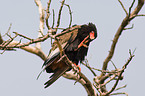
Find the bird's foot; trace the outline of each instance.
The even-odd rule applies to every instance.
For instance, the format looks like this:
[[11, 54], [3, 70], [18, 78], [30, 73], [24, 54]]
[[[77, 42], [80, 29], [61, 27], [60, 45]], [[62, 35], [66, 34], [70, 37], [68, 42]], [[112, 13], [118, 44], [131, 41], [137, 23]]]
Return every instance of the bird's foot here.
[[78, 64], [77, 66], [75, 62], [74, 64], [78, 69], [80, 73], [81, 69], [82, 68], [80, 68]]

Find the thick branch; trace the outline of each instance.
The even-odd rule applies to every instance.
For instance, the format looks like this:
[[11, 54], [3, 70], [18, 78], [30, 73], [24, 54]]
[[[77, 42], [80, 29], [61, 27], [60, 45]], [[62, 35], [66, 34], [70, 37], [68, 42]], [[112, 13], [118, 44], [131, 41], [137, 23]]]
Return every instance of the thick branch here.
[[[43, 60], [46, 60], [46, 56], [47, 57], [43, 52], [42, 50], [32, 46], [26, 46], [24, 47], [19, 47], [22, 49], [26, 51], [34, 54], [38, 56]], [[9, 45], [10, 46], [14, 46], [18, 44], [18, 46], [24, 45], [22, 44], [24, 43], [17, 44], [20, 42], [16, 41], [12, 41]]]
[[[85, 88], [88, 94], [88, 96], [97, 96], [95, 89], [89, 80], [87, 79], [87, 77], [83, 74], [80, 72], [79, 75], [76, 73], [75, 75], [74, 72], [71, 71], [70, 72], [67, 72], [62, 76], [68, 79], [75, 80], [78, 82]], [[80, 78], [80, 79], [79, 79]], [[79, 80], [78, 79], [79, 79]]]
[[131, 14], [130, 20], [132, 20], [134, 17], [133, 16], [138, 14], [141, 9], [142, 8], [144, 4], [144, 0], [138, 0], [138, 5], [137, 6]]
[[[113, 57], [116, 45], [121, 34], [124, 29], [133, 18], [129, 18], [135, 15], [139, 13], [138, 12], [141, 10], [142, 6], [143, 8], [144, 0], [138, 0], [138, 5], [137, 6], [131, 14], [131, 15], [132, 16], [128, 17], [128, 15], [124, 18], [116, 33], [114, 37], [113, 42], [111, 46], [111, 48], [107, 57], [104, 61], [103, 63], [103, 67], [102, 70], [106, 70], [108, 65], [108, 63], [112, 58]], [[105, 74], [103, 73], [102, 73], [101, 76]]]

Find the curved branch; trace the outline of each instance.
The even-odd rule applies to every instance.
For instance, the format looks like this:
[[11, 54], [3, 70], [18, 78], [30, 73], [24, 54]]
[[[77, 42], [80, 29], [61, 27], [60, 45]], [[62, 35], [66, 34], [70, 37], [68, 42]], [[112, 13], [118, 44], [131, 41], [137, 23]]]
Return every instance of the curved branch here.
[[19, 48], [23, 47], [28, 46], [31, 44], [35, 44], [34, 43], [45, 41], [48, 37], [49, 39], [49, 34], [46, 34], [45, 36], [41, 38], [33, 39], [29, 42], [20, 44], [19, 43], [15, 45], [11, 45], [3, 46], [1, 43], [0, 48], [2, 50], [6, 48]]
[[68, 7], [70, 16], [70, 20], [69, 29], [71, 27], [72, 21], [72, 12], [70, 6], [67, 4], [63, 4], [66, 5]]
[[52, 0], [49, 0], [47, 4], [46, 14], [47, 14], [45, 19], [47, 28], [48, 28], [48, 30], [52, 28], [50, 27], [48, 21], [50, 14], [50, 10], [49, 12], [51, 1]]
[[126, 14], [127, 16], [128, 14], [128, 13], [123, 4], [120, 0], [118, 0], [118, 1], [122, 7]]
[[79, 72], [79, 76], [78, 73], [74, 74], [74, 72], [70, 71], [71, 72], [67, 72], [62, 76], [68, 79], [75, 80], [78, 82], [84, 87], [88, 94], [88, 96], [97, 96], [97, 94], [93, 85], [92, 84], [83, 73]]
[[142, 8], [144, 4], [144, 0], [138, 0], [138, 4], [134, 10], [131, 14], [131, 15], [138, 14], [141, 9]]
[[60, 24], [60, 21], [62, 9], [64, 5], [65, 0], [62, 0], [60, 10], [59, 8], [59, 13], [57, 23], [56, 28], [58, 28]]
[[113, 92], [117, 86], [122, 75], [124, 71], [127, 67], [128, 64], [130, 63], [134, 56], [131, 52], [130, 54], [130, 57], [129, 58], [122, 68], [121, 72], [120, 72], [118, 77], [114, 85], [111, 90], [106, 93], [104, 93], [104, 96], [106, 96]]
[[[46, 60], [46, 56], [47, 57], [42, 50], [38, 49], [37, 47], [29, 46], [25, 46], [23, 47], [19, 47], [22, 49], [26, 51], [34, 54], [38, 56], [43, 60]], [[20, 46], [24, 44], [22, 43], [18, 44], [20, 42], [16, 41], [12, 41], [9, 45], [10, 46], [15, 46], [17, 44]]]
[[[103, 64], [102, 70], [106, 70], [108, 65], [108, 63], [112, 58], [113, 57], [116, 45], [121, 34], [125, 28], [128, 24], [134, 17], [131, 16], [137, 15], [139, 11], [140, 11], [144, 4], [144, 0], [138, 0], [138, 5], [137, 6], [131, 14], [129, 18], [128, 15], [124, 18], [116, 33], [115, 35], [112, 43], [111, 48], [108, 55], [104, 61]], [[103, 72], [100, 77], [101, 77], [105, 74]]]

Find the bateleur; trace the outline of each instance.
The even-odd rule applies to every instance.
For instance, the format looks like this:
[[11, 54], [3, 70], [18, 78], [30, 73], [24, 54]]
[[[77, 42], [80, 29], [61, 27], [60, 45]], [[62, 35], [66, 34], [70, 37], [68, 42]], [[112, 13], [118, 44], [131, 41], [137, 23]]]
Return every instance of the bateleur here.
[[[71, 61], [76, 65], [78, 65], [78, 63], [84, 60], [84, 59], [87, 54], [89, 43], [97, 37], [97, 30], [95, 25], [91, 23], [87, 24], [81, 25], [75, 25], [70, 28], [68, 28], [62, 31], [62, 32], [66, 31], [70, 31], [68, 30], [73, 29], [72, 31], [62, 35], [58, 37], [59, 39], [59, 41], [62, 47], [64, 52]], [[43, 65], [44, 69], [48, 73], [54, 73], [50, 76], [50, 80], [49, 80], [44, 84], [46, 89], [49, 86], [54, 82], [67, 71], [69, 71], [71, 68], [63, 59], [61, 60], [60, 52], [58, 46], [57, 41], [55, 40], [52, 45], [52, 47], [46, 60]], [[60, 60], [59, 62], [57, 61]]]

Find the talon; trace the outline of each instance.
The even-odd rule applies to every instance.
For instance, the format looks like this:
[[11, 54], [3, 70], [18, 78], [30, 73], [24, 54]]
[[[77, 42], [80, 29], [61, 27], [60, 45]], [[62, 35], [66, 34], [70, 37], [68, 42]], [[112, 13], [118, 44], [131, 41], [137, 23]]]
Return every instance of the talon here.
[[75, 62], [74, 64], [79, 70], [80, 73], [81, 69], [82, 68], [80, 68], [78, 64], [77, 66]]

